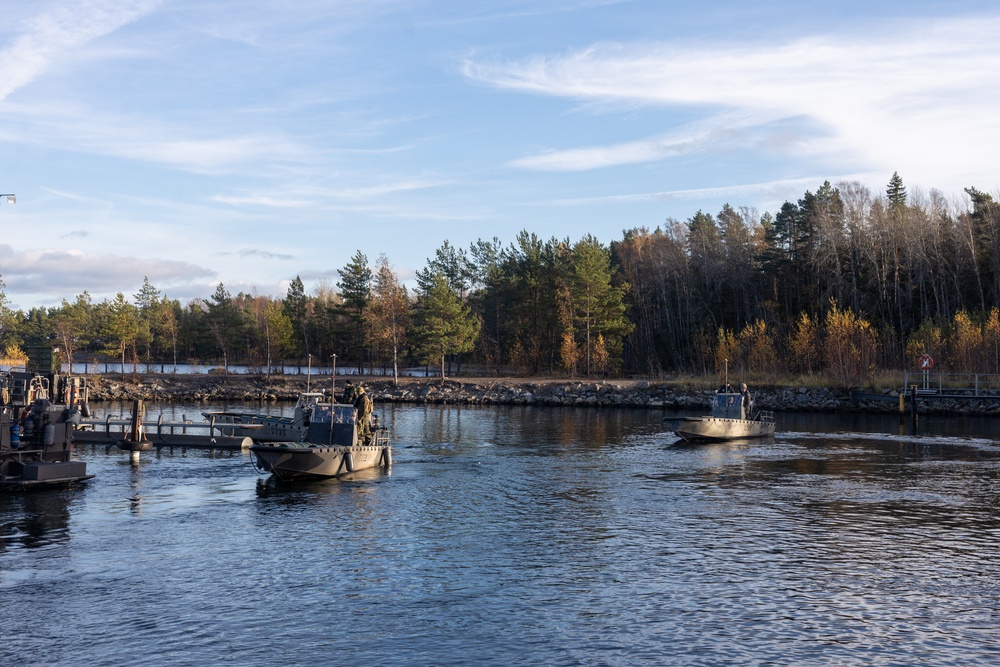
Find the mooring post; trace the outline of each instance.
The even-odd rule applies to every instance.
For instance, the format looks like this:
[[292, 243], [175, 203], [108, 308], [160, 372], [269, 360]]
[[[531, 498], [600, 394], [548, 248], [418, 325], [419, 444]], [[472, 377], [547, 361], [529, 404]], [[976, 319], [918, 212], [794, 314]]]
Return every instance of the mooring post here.
[[899, 393], [899, 420], [901, 426], [904, 423], [905, 409], [905, 389]]
[[917, 385], [911, 385], [911, 411], [912, 419], [915, 423], [918, 419], [917, 406]]
[[128, 439], [134, 442], [139, 442], [143, 440], [145, 435], [143, 425], [144, 407], [141, 399], [134, 399], [132, 405], [132, 417], [129, 426]]

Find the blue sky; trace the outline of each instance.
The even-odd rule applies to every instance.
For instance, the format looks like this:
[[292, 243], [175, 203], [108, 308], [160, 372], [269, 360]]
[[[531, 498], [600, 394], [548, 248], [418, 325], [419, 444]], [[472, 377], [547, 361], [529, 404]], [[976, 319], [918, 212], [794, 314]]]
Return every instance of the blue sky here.
[[338, 281], [337, 271], [360, 249], [373, 265], [382, 252], [405, 281], [446, 241], [461, 247], [494, 236], [509, 244], [520, 229], [574, 241], [589, 233], [608, 243], [630, 227], [656, 228], [669, 218], [687, 219], [700, 209], [715, 214], [725, 203], [770, 211], [829, 180], [858, 180], [879, 193], [896, 170], [912, 192], [936, 188], [961, 207], [966, 185], [994, 193], [1000, 130], [1000, 11], [995, 2], [948, 1], [806, 3], [782, 1], [690, 3], [636, 0], [481, 0], [477, 2], [402, 0], [33, 0], [0, 2], [0, 193], [16, 193], [17, 204], [0, 203], [0, 268], [12, 306], [55, 305], [87, 289], [97, 299], [138, 292], [144, 276], [173, 299], [208, 298], [221, 281], [229, 290], [283, 297], [290, 280], [300, 274], [309, 290]]

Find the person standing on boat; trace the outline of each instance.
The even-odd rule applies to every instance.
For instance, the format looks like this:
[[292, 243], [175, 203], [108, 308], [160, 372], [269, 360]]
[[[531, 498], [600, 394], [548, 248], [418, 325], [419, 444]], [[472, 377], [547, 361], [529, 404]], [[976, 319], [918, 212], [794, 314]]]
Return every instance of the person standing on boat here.
[[357, 397], [354, 403], [357, 412], [358, 434], [358, 439], [361, 444], [366, 444], [370, 436], [371, 431], [370, 426], [373, 404], [371, 399], [366, 393], [363, 387], [359, 385], [357, 389]]
[[752, 403], [752, 399], [750, 393], [746, 384], [742, 382], [741, 387], [741, 396], [742, 406], [748, 419], [751, 409]]
[[343, 403], [349, 405], [353, 405], [358, 398], [357, 390], [354, 386], [352, 380], [347, 380], [345, 391], [343, 397]]

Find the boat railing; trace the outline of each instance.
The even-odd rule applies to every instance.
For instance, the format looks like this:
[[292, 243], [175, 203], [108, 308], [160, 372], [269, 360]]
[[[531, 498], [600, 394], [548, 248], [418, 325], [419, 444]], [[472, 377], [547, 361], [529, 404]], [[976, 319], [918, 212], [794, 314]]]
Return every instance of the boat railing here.
[[766, 423], [774, 423], [774, 418], [773, 411], [767, 410], [762, 410], [758, 413], [756, 421], [760, 421]]
[[[158, 435], [186, 435], [190, 432], [211, 431], [211, 423], [188, 420], [185, 414], [180, 422], [168, 422], [164, 421], [161, 414], [155, 421], [143, 421], [142, 424], [147, 433], [154, 433]], [[119, 415], [109, 415], [103, 420], [90, 420], [80, 422], [77, 426], [77, 430], [89, 430], [109, 435], [113, 433], [124, 434], [132, 423], [132, 419], [126, 419]], [[223, 425], [216, 425], [217, 429]]]

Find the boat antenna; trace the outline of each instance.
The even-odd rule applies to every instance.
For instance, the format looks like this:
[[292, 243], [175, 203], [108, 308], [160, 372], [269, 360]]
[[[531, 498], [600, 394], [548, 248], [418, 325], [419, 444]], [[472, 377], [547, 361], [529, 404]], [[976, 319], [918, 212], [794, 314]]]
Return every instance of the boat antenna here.
[[729, 387], [728, 378], [728, 358], [724, 358], [724, 381], [723, 385], [728, 392], [728, 385]]

